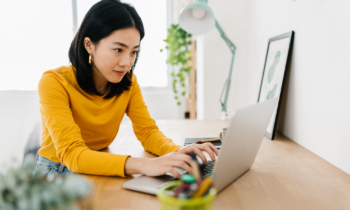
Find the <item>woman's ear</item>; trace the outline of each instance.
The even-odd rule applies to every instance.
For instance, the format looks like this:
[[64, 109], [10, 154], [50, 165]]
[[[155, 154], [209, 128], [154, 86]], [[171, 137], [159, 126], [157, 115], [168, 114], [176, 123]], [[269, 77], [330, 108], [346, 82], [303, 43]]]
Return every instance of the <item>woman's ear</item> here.
[[89, 54], [91, 54], [92, 53], [93, 45], [93, 44], [89, 37], [85, 37], [84, 42], [84, 46], [88, 53]]

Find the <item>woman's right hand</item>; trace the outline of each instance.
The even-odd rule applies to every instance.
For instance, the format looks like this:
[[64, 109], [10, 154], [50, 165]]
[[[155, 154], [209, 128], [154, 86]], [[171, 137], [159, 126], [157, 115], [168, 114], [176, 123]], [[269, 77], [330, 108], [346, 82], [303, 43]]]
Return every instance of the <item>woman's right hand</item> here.
[[172, 174], [179, 179], [181, 178], [181, 174], [177, 171], [176, 171], [174, 167], [180, 168], [186, 171], [192, 175], [192, 169], [190, 165], [192, 160], [189, 155], [181, 154], [176, 152], [172, 152], [163, 156], [155, 158], [135, 158], [129, 157], [126, 162], [125, 167], [125, 174], [134, 174], [139, 173], [143, 174], [147, 176], [158, 176], [163, 175], [167, 173], [171, 173]]

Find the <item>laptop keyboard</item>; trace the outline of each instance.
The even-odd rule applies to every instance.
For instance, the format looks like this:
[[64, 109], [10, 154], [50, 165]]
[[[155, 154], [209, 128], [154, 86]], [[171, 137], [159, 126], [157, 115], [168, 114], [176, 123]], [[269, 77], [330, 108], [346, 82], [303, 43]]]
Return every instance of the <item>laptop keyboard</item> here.
[[[201, 177], [202, 179], [209, 175], [210, 175], [213, 170], [214, 166], [216, 162], [210, 161], [212, 160], [207, 160], [208, 164], [208, 165], [203, 164], [203, 163], [199, 166]], [[175, 167], [176, 170], [182, 175], [184, 174], [188, 174], [188, 172], [180, 168]], [[178, 179], [176, 178], [175, 178], [176, 180]]]
[[212, 161], [208, 160], [208, 165], [203, 164], [200, 166], [200, 170], [201, 176], [202, 179], [211, 174], [212, 171], [214, 167], [215, 163], [216, 162]]

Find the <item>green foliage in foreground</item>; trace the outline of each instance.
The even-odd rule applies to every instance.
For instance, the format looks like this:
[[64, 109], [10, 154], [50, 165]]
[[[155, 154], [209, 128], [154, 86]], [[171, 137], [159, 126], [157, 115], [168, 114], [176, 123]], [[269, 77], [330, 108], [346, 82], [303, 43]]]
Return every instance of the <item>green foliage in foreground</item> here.
[[92, 185], [84, 178], [78, 175], [70, 175], [64, 176], [62, 175], [54, 177], [51, 180], [45, 176], [37, 169], [33, 175], [34, 163], [34, 156], [27, 156], [22, 165], [18, 168], [12, 168], [4, 174], [0, 174], [0, 209], [3, 210], [56, 210], [72, 210], [79, 209], [75, 205], [73, 201], [88, 195], [92, 189]]

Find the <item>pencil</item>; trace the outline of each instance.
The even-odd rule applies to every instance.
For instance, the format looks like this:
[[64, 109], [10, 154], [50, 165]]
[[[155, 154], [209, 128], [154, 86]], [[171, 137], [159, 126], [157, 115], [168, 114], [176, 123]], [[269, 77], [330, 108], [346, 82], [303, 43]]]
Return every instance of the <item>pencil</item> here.
[[206, 177], [202, 182], [195, 193], [194, 192], [193, 198], [197, 198], [202, 196], [208, 189], [213, 181], [210, 177]]
[[209, 139], [197, 141], [196, 143], [201, 143], [208, 142], [219, 141], [222, 139], [218, 138], [212, 138], [214, 139]]

